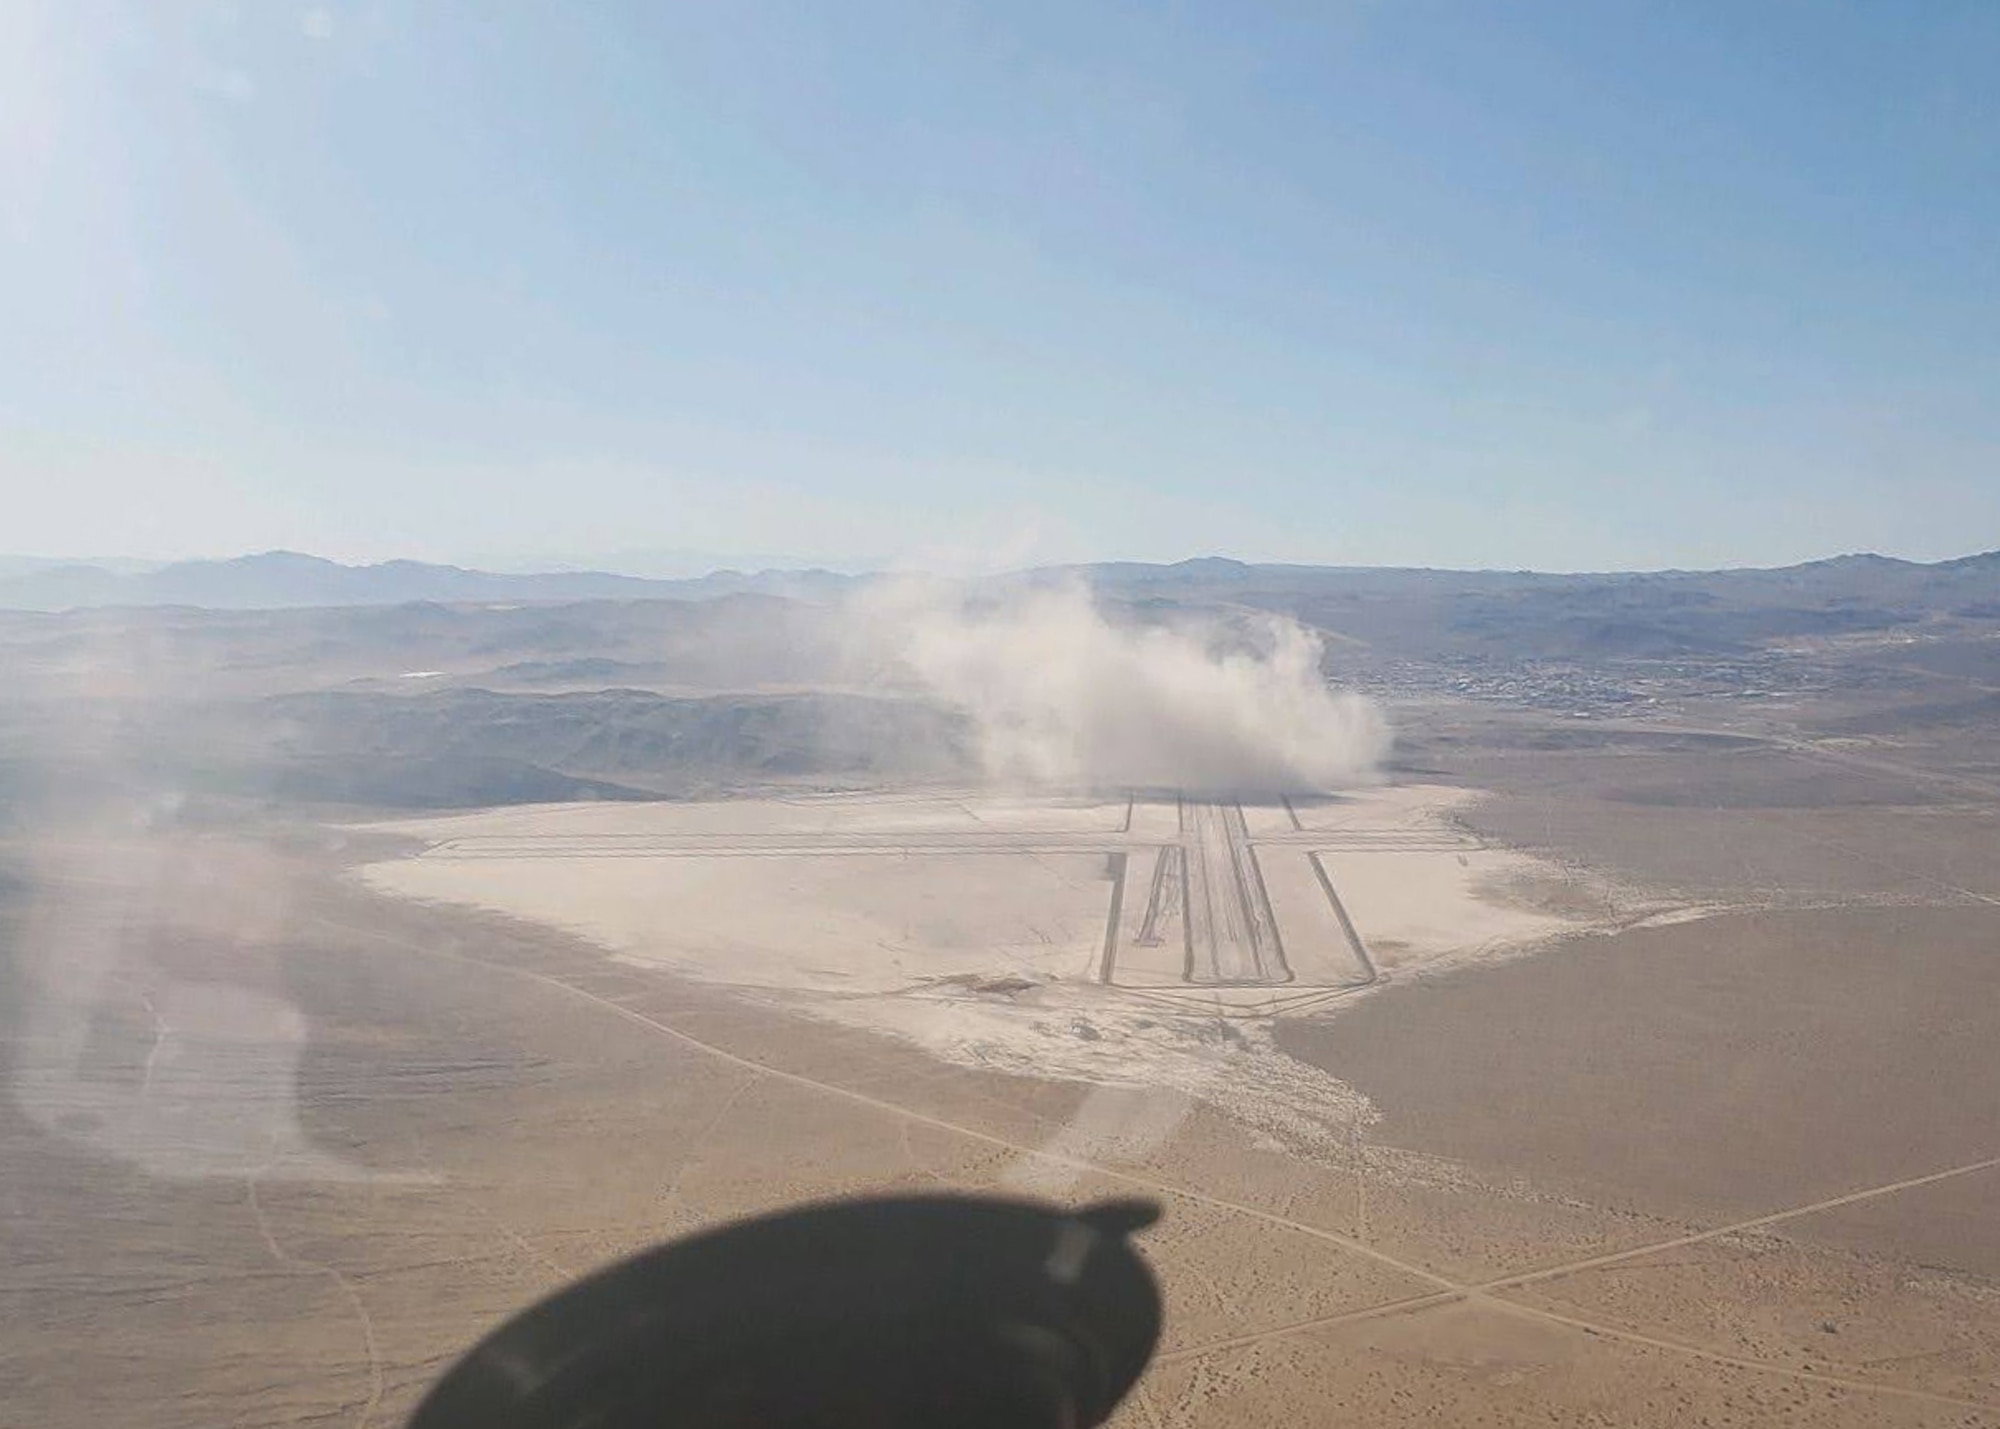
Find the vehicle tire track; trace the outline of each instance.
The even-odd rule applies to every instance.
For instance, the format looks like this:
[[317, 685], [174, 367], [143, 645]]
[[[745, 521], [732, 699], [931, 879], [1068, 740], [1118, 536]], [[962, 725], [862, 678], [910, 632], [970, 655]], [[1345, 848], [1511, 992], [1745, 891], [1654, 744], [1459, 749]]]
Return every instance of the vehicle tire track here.
[[[1512, 1315], [1742, 1369], [1840, 1388], [1992, 1413], [2000, 1405], [1904, 1386], [1874, 1383], [1744, 1357], [1576, 1317], [1506, 1299], [1483, 1285], [1460, 1282], [1347, 1236], [1257, 1207], [1091, 1160], [1033, 1146], [735, 1053], [633, 1009], [542, 972], [437, 949], [418, 941], [321, 918], [321, 922], [349, 934], [434, 958], [513, 976], [587, 1002], [725, 1062], [763, 1076], [1022, 1155], [1217, 1210], [1231, 1212], [1335, 1246], [1438, 1287], [1433, 1291], [1173, 1352], [1172, 1359], [1186, 1358], [1311, 1330], [1401, 1312], [1416, 1312], [1452, 1303], [1473, 1303]], [[1639, 1254], [1729, 1233], [1727, 1227], [1619, 1254]], [[1970, 1167], [1872, 1189], [1881, 1196], [1951, 1174], [1969, 1174]], [[1766, 1224], [1826, 1207], [1815, 1206], [1774, 1213], [1757, 1221]], [[1836, 1206], [1870, 1198], [1866, 1190], [1832, 1200]], [[1572, 1267], [1550, 1267], [1538, 1274], [1550, 1276]]]
[[262, 1242], [277, 1263], [330, 1277], [350, 1304], [359, 1323], [368, 1360], [370, 1390], [355, 1424], [357, 1429], [367, 1429], [379, 1407], [385, 1388], [384, 1370], [372, 1317], [356, 1288], [346, 1275], [331, 1265], [294, 1256], [284, 1250], [274, 1235], [258, 1195], [258, 1175], [245, 1177], [247, 1203]]
[[1992, 1156], [1977, 1161], [1796, 1206], [1706, 1230], [1481, 1283], [1471, 1288], [1485, 1293], [1512, 1289], [1640, 1258], [1655, 1253], [1681, 1248], [1847, 1206], [1991, 1169], [2000, 1168], [2000, 1156]]
[[1469, 1288], [1437, 1273], [1330, 1230], [1249, 1205], [1084, 1158], [1045, 1149], [901, 1105], [884, 1098], [767, 1064], [731, 1051], [622, 1004], [538, 971], [433, 948], [418, 941], [321, 919], [341, 931], [427, 957], [496, 972], [544, 986], [605, 1009], [626, 1020], [648, 1028], [727, 1063], [789, 1085], [797, 1086], [1015, 1153], [1047, 1160], [1075, 1171], [1098, 1176], [1220, 1210], [1236, 1213], [1337, 1246], [1450, 1291], [1463, 1292]]
[[1653, 1254], [1702, 1243], [2000, 1167], [2000, 1155], [1992, 1157], [1775, 1211], [1714, 1228], [1465, 1286], [1462, 1293], [1440, 1292], [1312, 1318], [1254, 1333], [1184, 1348], [1159, 1356], [1163, 1361], [1193, 1357], [1307, 1331], [1324, 1329], [1390, 1314], [1428, 1309], [1452, 1303], [1479, 1303], [1599, 1334], [1731, 1365], [1842, 1387], [1916, 1398], [1940, 1404], [1992, 1412], [2000, 1405], [1901, 1386], [1882, 1384], [1741, 1357], [1505, 1299], [1499, 1292], [1595, 1269], [1621, 1264]]

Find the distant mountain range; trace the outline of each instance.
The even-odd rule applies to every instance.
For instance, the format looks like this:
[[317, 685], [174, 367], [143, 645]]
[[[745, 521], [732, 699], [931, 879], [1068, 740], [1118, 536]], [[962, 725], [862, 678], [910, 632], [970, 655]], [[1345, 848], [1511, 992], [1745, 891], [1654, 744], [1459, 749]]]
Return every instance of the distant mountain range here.
[[821, 570], [717, 571], [697, 578], [662, 580], [599, 572], [498, 573], [410, 561], [353, 566], [295, 552], [275, 551], [230, 559], [187, 561], [136, 572], [95, 564], [26, 564], [0, 559], [0, 609], [57, 610], [81, 607], [178, 605], [217, 609], [264, 609], [387, 605], [423, 601], [445, 603], [538, 603], [602, 599], [701, 598], [742, 593], [808, 596], [844, 589], [855, 578]]
[[[703, 599], [740, 593], [821, 599], [878, 578], [815, 570], [715, 571], [697, 578], [657, 579], [602, 572], [501, 573], [410, 561], [351, 566], [304, 554], [276, 551], [222, 560], [189, 561], [136, 571], [113, 563], [61, 564], [0, 556], [0, 609], [43, 611], [112, 606], [181, 606], [238, 610], [395, 605], [416, 602], [471, 604], [548, 603], [612, 599]], [[1079, 574], [1106, 591], [1138, 599], [1194, 592], [1221, 594], [1233, 587], [1294, 597], [1476, 596], [1544, 594], [1571, 600], [1614, 592], [1666, 600], [1787, 601], [1802, 598], [1831, 605], [1915, 602], [1931, 608], [2000, 606], [2000, 551], [1930, 564], [1860, 553], [1779, 568], [1584, 574], [1251, 564], [1220, 557], [1203, 557], [1173, 564], [1107, 563], [1024, 573], [1013, 580]]]

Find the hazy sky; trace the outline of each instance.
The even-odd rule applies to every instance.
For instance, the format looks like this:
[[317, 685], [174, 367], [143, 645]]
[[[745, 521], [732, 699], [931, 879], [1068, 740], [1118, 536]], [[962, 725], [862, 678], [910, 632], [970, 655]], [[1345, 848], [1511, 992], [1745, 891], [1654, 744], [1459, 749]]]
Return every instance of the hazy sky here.
[[205, 3], [0, 0], [0, 551], [168, 556], [289, 546], [344, 558], [476, 558], [672, 547], [970, 563], [1222, 553], [1286, 560], [1565, 568], [1781, 561], [1861, 548], [1932, 558], [2000, 543], [2000, 3], [1784, 0], [1100, 5], [1059, 3]]

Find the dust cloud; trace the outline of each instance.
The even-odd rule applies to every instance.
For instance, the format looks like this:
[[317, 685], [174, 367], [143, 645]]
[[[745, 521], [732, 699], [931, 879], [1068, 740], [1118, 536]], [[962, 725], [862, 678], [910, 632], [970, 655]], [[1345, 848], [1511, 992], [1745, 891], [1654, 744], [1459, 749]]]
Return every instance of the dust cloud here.
[[1329, 689], [1321, 670], [1322, 641], [1292, 619], [1258, 613], [1157, 623], [1113, 621], [1081, 582], [992, 593], [913, 579], [877, 589], [856, 607], [871, 642], [887, 642], [898, 662], [934, 698], [971, 718], [984, 771], [997, 782], [1075, 788], [1140, 788], [1237, 795], [1330, 790], [1372, 781], [1393, 737], [1380, 709], [1363, 697]]

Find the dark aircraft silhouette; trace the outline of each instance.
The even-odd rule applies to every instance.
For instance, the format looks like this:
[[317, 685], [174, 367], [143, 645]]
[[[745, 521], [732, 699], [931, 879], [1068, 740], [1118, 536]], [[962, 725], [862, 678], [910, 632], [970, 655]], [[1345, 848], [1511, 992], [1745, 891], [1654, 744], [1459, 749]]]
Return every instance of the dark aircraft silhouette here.
[[473, 1348], [436, 1384], [410, 1420], [409, 1429], [752, 1429], [930, 1429], [1084, 1429], [1102, 1422], [1139, 1377], [1159, 1336], [1160, 1302], [1152, 1276], [1126, 1238], [1160, 1214], [1150, 1201], [1113, 1201], [1073, 1211], [1016, 1200], [937, 1195], [827, 1203], [753, 1219], [660, 1246], [587, 1277], [518, 1315]]

